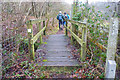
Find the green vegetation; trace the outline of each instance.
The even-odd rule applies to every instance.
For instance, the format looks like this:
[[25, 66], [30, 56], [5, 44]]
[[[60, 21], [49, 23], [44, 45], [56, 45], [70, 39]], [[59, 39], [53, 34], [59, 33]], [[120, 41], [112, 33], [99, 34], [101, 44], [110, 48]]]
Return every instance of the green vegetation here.
[[[88, 31], [88, 37], [87, 52], [86, 63], [89, 64], [87, 68], [89, 71], [85, 73], [84, 72], [84, 76], [91, 78], [95, 78], [99, 77], [100, 78], [104, 78], [104, 73], [100, 71], [100, 72], [98, 71], [102, 69], [104, 71], [105, 64], [106, 58], [106, 51], [105, 51], [101, 48], [103, 44], [105, 46], [107, 46], [108, 39], [109, 23], [107, 23], [107, 21], [109, 17], [109, 16], [104, 17], [106, 16], [100, 11], [96, 11], [94, 6], [90, 6], [87, 4], [79, 3], [80, 5], [80, 7], [76, 7], [74, 4], [74, 10], [73, 14], [74, 14], [72, 19], [76, 21], [83, 21], [84, 23], [85, 19], [87, 19], [88, 27], [87, 25]], [[79, 30], [77, 25], [72, 25], [74, 26], [76, 30], [75, 33], [78, 34], [78, 30]], [[96, 43], [99, 44], [97, 43], [101, 44], [101, 46], [96, 45]], [[79, 11], [75, 9], [79, 9], [81, 11]], [[109, 8], [109, 6], [105, 7], [108, 8]], [[97, 75], [96, 73], [97, 70]], [[91, 69], [90, 67], [91, 65]], [[99, 65], [99, 69], [98, 67]], [[103, 19], [104, 18], [106, 19]], [[90, 37], [92, 38], [89, 38]]]

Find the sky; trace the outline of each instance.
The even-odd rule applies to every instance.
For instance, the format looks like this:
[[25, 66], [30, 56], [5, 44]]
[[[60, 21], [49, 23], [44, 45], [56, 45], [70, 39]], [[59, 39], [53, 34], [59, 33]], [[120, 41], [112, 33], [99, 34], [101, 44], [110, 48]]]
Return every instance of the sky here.
[[74, 3], [73, 2], [73, 0], [66, 0], [64, 1], [70, 4]]

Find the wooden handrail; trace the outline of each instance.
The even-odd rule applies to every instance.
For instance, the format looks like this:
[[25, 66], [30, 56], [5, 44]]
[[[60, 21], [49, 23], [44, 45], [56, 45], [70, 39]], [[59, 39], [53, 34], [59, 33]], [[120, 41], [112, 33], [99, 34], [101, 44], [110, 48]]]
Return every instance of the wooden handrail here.
[[[105, 52], [106, 52], [107, 49], [108, 48], [100, 43], [96, 42], [98, 40], [94, 40], [88, 35], [87, 34], [87, 39], [94, 43], [95, 45]], [[83, 34], [81, 32], [78, 33]]]
[[[42, 39], [42, 34], [43, 32], [45, 36], [46, 25], [45, 27], [45, 20], [36, 19], [32, 19], [26, 22], [26, 23], [28, 27], [28, 36], [29, 40], [28, 38], [29, 42], [29, 45], [28, 46], [31, 59], [35, 60], [35, 56], [34, 47], [35, 42], [39, 39], [38, 38], [40, 39], [40, 45], [42, 42], [41, 43]], [[37, 24], [35, 23], [39, 23], [39, 31], [34, 37], [33, 34], [33, 28], [32, 24]], [[43, 29], [41, 29], [41, 23], [43, 20]]]
[[31, 44], [34, 44], [38, 39], [41, 34], [42, 36], [43, 31], [46, 29], [46, 25], [42, 30], [37, 33], [31, 40]]
[[[84, 24], [83, 25], [87, 25], [87, 22], [77, 21], [66, 19], [65, 20], [66, 21], [70, 21], [68, 22], [78, 25]], [[103, 28], [108, 29], [108, 28], [100, 25], [99, 26]], [[88, 23], [88, 25], [93, 25], [90, 23]], [[84, 27], [85, 26], [83, 26], [83, 27]]]
[[66, 19], [65, 20], [77, 25], [81, 25], [82, 24], [86, 25], [88, 23], [85, 22], [77, 21]]
[[64, 28], [68, 28], [67, 29], [77, 41], [82, 47], [82, 40], [73, 32], [67, 27]]
[[[71, 34], [72, 35], [71, 38], [71, 42], [73, 42], [72, 38], [73, 35], [73, 37], [81, 46], [81, 54], [80, 52], [81, 56], [81, 58], [84, 62], [86, 54], [86, 49], [87, 35], [87, 23], [83, 22], [76, 21], [72, 20], [65, 19], [66, 23], [66, 28], [65, 26], [66, 30], [65, 29], [66, 33], [66, 37], [67, 35], [67, 29]], [[68, 21], [73, 24], [75, 24], [81, 27], [82, 29], [82, 39], [78, 38], [80, 37], [78, 36], [71, 30], [67, 27], [67, 21]]]
[[[84, 31], [80, 32], [82, 34], [82, 39], [79, 38], [74, 32], [72, 32], [72, 30], [69, 29], [69, 28], [65, 27], [71, 34], [74, 38], [81, 45], [81, 48], [82, 48], [82, 45], [87, 42], [82, 41], [82, 39], [84, 38], [83, 36], [86, 36], [83, 34], [84, 33]], [[65, 19], [66, 21], [69, 21], [71, 23], [78, 25], [80, 29], [80, 28], [84, 30], [83, 28], [87, 28], [88, 24], [86, 22], [81, 22], [81, 21], [68, 20], [68, 19]], [[87, 37], [90, 41], [92, 41], [94, 44], [97, 45], [101, 50], [103, 50], [105, 53], [107, 49], [107, 47], [99, 43], [98, 43], [89, 36], [87, 35]], [[83, 25], [82, 27], [81, 25]], [[72, 38], [71, 38], [72, 39]], [[72, 41], [72, 40], [71, 40]], [[82, 53], [82, 52], [81, 53]]]
[[32, 19], [30, 20], [32, 24], [38, 23], [46, 20], [43, 19], [41, 20], [42, 19]]
[[26, 20], [25, 24], [29, 24], [29, 23], [33, 24], [38, 23], [46, 20], [44, 19], [40, 20], [42, 19], [31, 19], [27, 21]]

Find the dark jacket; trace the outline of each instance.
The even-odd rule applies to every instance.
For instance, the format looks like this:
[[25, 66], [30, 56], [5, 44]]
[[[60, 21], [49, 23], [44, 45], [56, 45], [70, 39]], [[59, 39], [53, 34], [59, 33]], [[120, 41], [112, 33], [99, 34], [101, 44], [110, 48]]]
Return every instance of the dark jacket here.
[[62, 20], [64, 20], [64, 17], [60, 12], [57, 16], [58, 21], [59, 20], [59, 16], [62, 16]]

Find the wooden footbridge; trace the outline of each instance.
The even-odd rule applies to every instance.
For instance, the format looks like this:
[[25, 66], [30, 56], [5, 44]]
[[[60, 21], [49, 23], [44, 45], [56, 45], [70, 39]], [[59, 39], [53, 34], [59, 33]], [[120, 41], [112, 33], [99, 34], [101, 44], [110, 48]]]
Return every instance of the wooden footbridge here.
[[[72, 58], [73, 57], [71, 53], [70, 54], [70, 50], [66, 48], [66, 47], [68, 43], [66, 37], [67, 39], [68, 31], [70, 32], [72, 36], [71, 37], [71, 42], [72, 44], [74, 38], [81, 46], [81, 59], [84, 60], [85, 60], [86, 53], [86, 49], [87, 35], [87, 24], [82, 22], [78, 22], [70, 20], [67, 20], [70, 22], [78, 25], [82, 25], [80, 27], [82, 30], [82, 39], [77, 36], [74, 32], [71, 31], [73, 31], [72, 26], [70, 29], [70, 27], [68, 28], [67, 26], [68, 24], [66, 20], [65, 33], [66, 34], [63, 34], [59, 35], [61, 34], [55, 35], [50, 35], [47, 41], [47, 46], [46, 48], [48, 52], [46, 53], [48, 53], [47, 57], [48, 61], [50, 58], [48, 57], [52, 57], [54, 60], [54, 61], [58, 60], [59, 61], [52, 64], [52, 61], [51, 63], [47, 62], [46, 65], [48, 64], [56, 66], [70, 66], [74, 65], [72, 66], [78, 65], [78, 62], [75, 60], [66, 58], [69, 56]], [[44, 21], [38, 20], [31, 20], [25, 23], [28, 25], [28, 30], [29, 46], [29, 51], [31, 58], [32, 59], [34, 60], [35, 59], [34, 44], [38, 39], [40, 39], [40, 43], [42, 43], [42, 34], [46, 35], [46, 30], [48, 23], [48, 21], [46, 25], [45, 26], [45, 21], [43, 20]], [[39, 30], [40, 30], [34, 37], [33, 34], [33, 29], [32, 24], [37, 24], [35, 23], [39, 23]], [[43, 22], [43, 29], [41, 26], [41, 22]], [[63, 62], [66, 64], [61, 64]], [[63, 61], [68, 61], [68, 63], [66, 62]], [[62, 62], [60, 61], [63, 60]], [[72, 62], [69, 62], [70, 61]]]
[[[118, 29], [118, 20], [119, 19], [115, 18], [111, 20], [113, 20], [113, 25], [112, 23], [109, 29], [109, 32], [108, 47], [103, 46], [102, 44], [98, 43], [89, 36], [89, 33], [87, 36], [88, 31], [87, 27], [91, 25], [85, 22], [76, 21], [70, 20], [66, 20], [66, 26], [64, 26], [65, 28], [65, 34], [62, 34], [50, 35], [47, 41], [46, 48], [47, 54], [46, 52], [45, 59], [48, 61], [40, 63], [39, 63], [40, 65], [47, 66], [78, 66], [80, 65], [78, 61], [75, 59], [73, 59], [73, 57], [69, 49], [65, 46], [68, 44], [67, 39], [68, 32], [70, 32], [71, 36], [71, 44], [72, 44], [74, 40], [78, 42], [81, 47], [80, 48], [80, 57], [81, 61], [85, 61], [86, 57], [86, 53], [87, 49], [86, 50], [87, 40], [93, 41], [92, 42], [96, 45], [103, 51], [107, 51], [107, 56], [106, 63], [108, 63], [110, 59], [111, 60], [114, 61], [116, 50], [117, 39]], [[26, 22], [27, 26], [28, 26], [28, 30], [29, 46], [29, 52], [31, 59], [35, 60], [35, 56], [34, 47], [35, 42], [39, 39], [41, 44], [42, 44], [42, 35], [46, 35], [46, 30], [48, 26], [47, 27], [48, 23], [49, 22], [45, 22], [45, 20], [41, 20], [37, 19], [38, 20], [30, 20]], [[34, 37], [33, 34], [33, 29], [32, 24], [36, 24], [37, 22], [39, 25], [39, 31]], [[81, 35], [81, 37], [74, 32], [75, 29], [74, 24], [79, 26], [78, 27], [79, 32]], [[110, 69], [107, 68], [111, 65], [108, 65], [106, 64], [106, 76], [107, 76], [111, 75], [109, 73]], [[68, 22], [69, 22], [73, 25], [69, 26], [68, 26]], [[43, 25], [42, 27], [41, 25], [41, 21]], [[70, 56], [70, 58], [67, 57]], [[114, 73], [114, 70], [113, 71]]]

